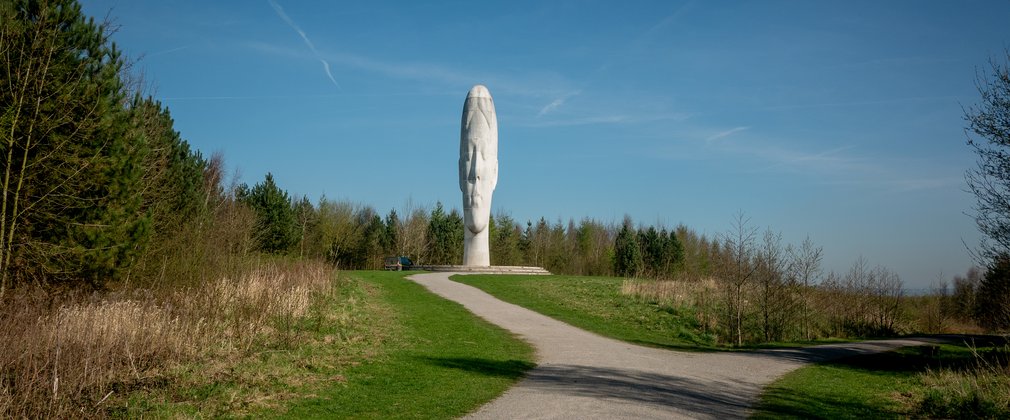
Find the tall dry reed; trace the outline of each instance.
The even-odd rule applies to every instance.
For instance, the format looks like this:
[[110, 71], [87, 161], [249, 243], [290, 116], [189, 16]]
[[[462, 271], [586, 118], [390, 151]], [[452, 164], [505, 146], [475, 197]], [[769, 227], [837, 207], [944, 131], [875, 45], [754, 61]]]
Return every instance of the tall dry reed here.
[[698, 281], [681, 281], [669, 280], [659, 281], [655, 280], [625, 279], [622, 285], [622, 294], [635, 296], [647, 300], [664, 303], [680, 307], [692, 307], [705, 305], [709, 298], [718, 292], [718, 286], [714, 279], [709, 278]]
[[692, 280], [659, 280], [627, 279], [622, 283], [621, 294], [632, 296], [644, 301], [658, 303], [678, 308], [687, 308], [693, 312], [704, 333], [710, 333], [718, 327], [718, 315], [720, 290], [719, 285], [712, 277]]
[[307, 262], [289, 263], [274, 262], [257, 267], [239, 278], [221, 278], [202, 285], [172, 291], [132, 290], [86, 295], [69, 293], [57, 296], [38, 290], [19, 290], [0, 303], [0, 418], [103, 417], [110, 401], [138, 387], [156, 386], [167, 381], [172, 368], [191, 361], [210, 358], [227, 358], [245, 353], [262, 345], [274, 345], [289, 338], [292, 323], [308, 315], [313, 302], [334, 292], [332, 270], [324, 264]]

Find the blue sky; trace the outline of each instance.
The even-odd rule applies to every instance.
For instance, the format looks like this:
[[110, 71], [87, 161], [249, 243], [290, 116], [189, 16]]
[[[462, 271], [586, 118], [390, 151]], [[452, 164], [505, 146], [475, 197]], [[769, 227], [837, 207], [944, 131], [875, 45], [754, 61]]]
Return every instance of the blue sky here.
[[738, 211], [746, 212], [755, 226], [781, 231], [785, 240], [796, 244], [808, 235], [825, 250], [825, 269], [844, 272], [859, 255], [897, 271], [910, 289], [962, 273], [973, 263], [961, 241], [973, 244], [980, 238], [968, 213], [974, 200], [964, 189], [963, 172], [975, 162], [964, 141], [963, 107], [976, 103], [975, 74], [1010, 45], [1010, 2], [1002, 1], [746, 1], [639, 1], [365, 2], [84, 0], [86, 14], [112, 17], [119, 28], [113, 38], [144, 73], [151, 94], [168, 106], [183, 137], [207, 155], [220, 150], [244, 182], [255, 183], [269, 170], [291, 194], [351, 200], [373, 206], [383, 213], [406, 203], [460, 205], [456, 165], [461, 107], [471, 85], [485, 83], [495, 99], [499, 120], [500, 177], [493, 206], [519, 220], [589, 218], [618, 222], [627, 213], [640, 223], [685, 224], [709, 236], [725, 231]]

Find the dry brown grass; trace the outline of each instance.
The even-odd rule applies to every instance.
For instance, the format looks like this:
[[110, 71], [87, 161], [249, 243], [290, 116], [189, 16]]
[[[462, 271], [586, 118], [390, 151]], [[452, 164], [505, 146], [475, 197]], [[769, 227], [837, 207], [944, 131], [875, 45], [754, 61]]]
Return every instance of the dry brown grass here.
[[110, 400], [139, 387], [158, 386], [174, 366], [198, 359], [227, 359], [264, 345], [277, 345], [291, 340], [292, 324], [307, 316], [318, 295], [334, 293], [332, 270], [323, 264], [306, 262], [290, 263], [263, 264], [238, 278], [222, 278], [197, 287], [159, 291], [139, 289], [88, 295], [69, 293], [58, 295], [22, 288], [0, 303], [0, 417], [102, 417]]
[[653, 302], [679, 308], [690, 308], [702, 328], [703, 332], [709, 333], [715, 330], [719, 325], [718, 316], [720, 289], [719, 285], [713, 277], [699, 279], [661, 280], [627, 279], [622, 283], [621, 294], [632, 296], [645, 301]]
[[709, 278], [697, 281], [683, 281], [667, 280], [661, 281], [653, 280], [627, 279], [623, 282], [621, 290], [622, 294], [636, 296], [643, 299], [666, 303], [680, 307], [693, 307], [702, 306], [708, 303], [708, 299], [715, 296], [719, 289], [714, 279]]

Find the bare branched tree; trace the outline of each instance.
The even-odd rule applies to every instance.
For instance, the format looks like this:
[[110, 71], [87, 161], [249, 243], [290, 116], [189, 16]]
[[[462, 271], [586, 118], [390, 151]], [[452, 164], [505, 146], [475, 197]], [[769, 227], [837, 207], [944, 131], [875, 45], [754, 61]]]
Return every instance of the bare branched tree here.
[[995, 60], [989, 60], [991, 74], [979, 73], [976, 78], [976, 86], [981, 98], [980, 104], [969, 107], [964, 111], [968, 135], [967, 143], [978, 156], [977, 165], [966, 172], [966, 181], [969, 189], [977, 199], [974, 216], [979, 230], [985, 237], [979, 245], [976, 256], [980, 265], [985, 266], [998, 257], [1010, 253], [1010, 52], [1006, 52], [1006, 61], [1002, 63]]
[[734, 219], [731, 228], [722, 235], [722, 241], [726, 253], [725, 257], [721, 262], [721, 278], [725, 286], [728, 313], [735, 337], [736, 344], [739, 346], [743, 344], [743, 332], [745, 316], [745, 287], [754, 277], [756, 270], [756, 265], [754, 261], [754, 249], [758, 230], [750, 225], [750, 219], [742, 212], [738, 212]]
[[807, 340], [812, 339], [810, 326], [811, 310], [810, 294], [812, 285], [818, 282], [822, 272], [821, 266], [823, 255], [823, 248], [814, 245], [808, 235], [798, 248], [790, 247], [789, 251], [791, 275], [795, 281], [802, 285], [800, 297], [800, 306], [801, 326], [803, 337]]
[[428, 209], [414, 202], [412, 198], [408, 198], [398, 212], [399, 218], [396, 224], [393, 245], [398, 255], [408, 256], [416, 264], [422, 264], [421, 259], [427, 247]]
[[784, 339], [790, 323], [794, 318], [796, 303], [793, 291], [794, 288], [790, 276], [790, 262], [782, 245], [781, 233], [775, 233], [771, 229], [767, 229], [757, 252], [755, 260], [757, 270], [756, 275], [758, 282], [758, 303], [760, 307], [761, 323], [764, 342], [780, 341]]
[[922, 311], [923, 317], [921, 328], [928, 332], [937, 334], [944, 332], [953, 313], [953, 308], [949, 285], [941, 272], [937, 277], [937, 279], [931, 283], [929, 295], [924, 298]]

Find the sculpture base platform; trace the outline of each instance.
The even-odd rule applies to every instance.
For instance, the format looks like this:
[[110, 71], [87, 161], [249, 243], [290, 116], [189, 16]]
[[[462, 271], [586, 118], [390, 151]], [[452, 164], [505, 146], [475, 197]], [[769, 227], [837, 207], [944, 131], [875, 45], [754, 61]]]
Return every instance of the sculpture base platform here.
[[543, 268], [539, 267], [515, 266], [474, 266], [452, 265], [423, 265], [415, 267], [416, 269], [434, 272], [451, 272], [463, 274], [500, 274], [523, 275], [550, 275], [551, 273]]

